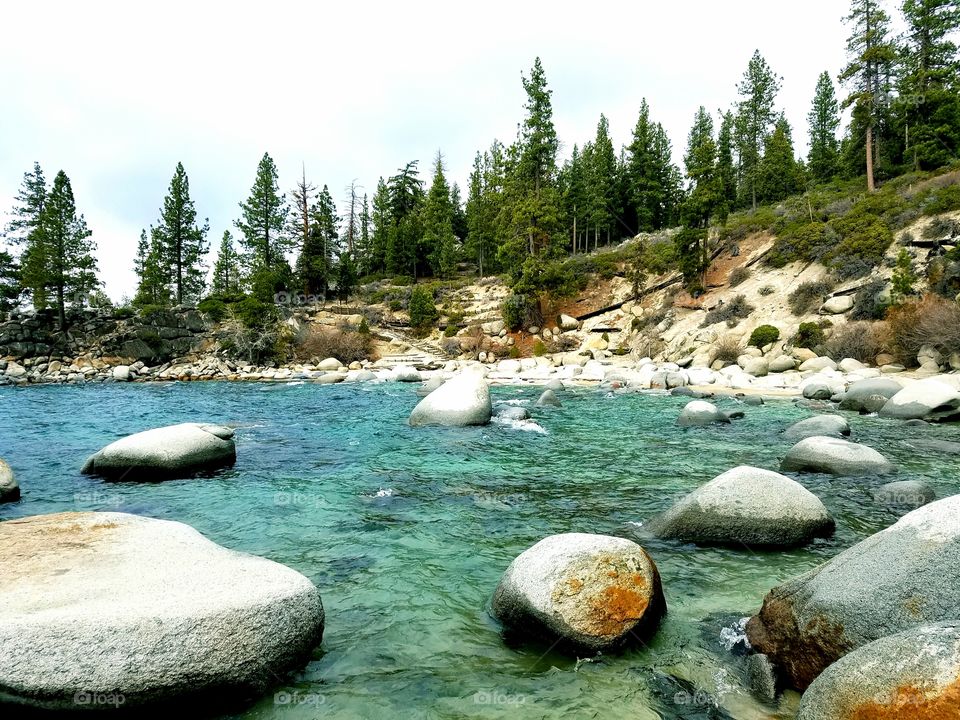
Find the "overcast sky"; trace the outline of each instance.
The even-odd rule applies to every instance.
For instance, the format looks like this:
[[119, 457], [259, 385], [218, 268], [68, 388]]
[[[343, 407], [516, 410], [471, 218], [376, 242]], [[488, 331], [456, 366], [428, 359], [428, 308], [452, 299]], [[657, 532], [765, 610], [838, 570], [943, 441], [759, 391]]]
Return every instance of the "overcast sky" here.
[[114, 300], [135, 290], [132, 262], [140, 229], [154, 222], [177, 161], [184, 162], [199, 215], [210, 219], [212, 248], [238, 215], [238, 203], [248, 195], [260, 156], [268, 150], [279, 166], [281, 190], [291, 189], [304, 162], [309, 180], [328, 187], [341, 206], [348, 183], [354, 178], [372, 195], [379, 176], [388, 176], [409, 160], [419, 159], [425, 180], [437, 149], [443, 151], [451, 178], [464, 186], [474, 154], [496, 138], [509, 143], [515, 136], [525, 98], [519, 78], [540, 55], [553, 96], [554, 118], [564, 153], [592, 137], [601, 112], [609, 118], [615, 146], [627, 143], [643, 96], [669, 132], [678, 163], [697, 106], [728, 109], [753, 50], [757, 47], [784, 81], [778, 100], [793, 126], [799, 153], [806, 144], [806, 116], [818, 74], [827, 69], [835, 78], [844, 61], [846, 3], [841, 0], [771, 0], [561, 3], [557, 2], [358, 2], [333, 4], [316, 2], [48, 2], [36, 0], [4, 6], [0, 53], [0, 212], [7, 213], [25, 171], [39, 160], [49, 181], [62, 168], [71, 178], [77, 203], [97, 241], [101, 277]]

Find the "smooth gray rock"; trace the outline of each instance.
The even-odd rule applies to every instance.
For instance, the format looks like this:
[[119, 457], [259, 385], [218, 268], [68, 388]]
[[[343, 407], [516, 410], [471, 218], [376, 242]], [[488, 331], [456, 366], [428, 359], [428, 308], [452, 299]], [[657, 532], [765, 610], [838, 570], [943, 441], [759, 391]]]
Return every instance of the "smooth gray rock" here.
[[518, 634], [560, 641], [562, 646], [590, 652], [613, 649], [635, 641], [642, 641], [654, 631], [666, 608], [657, 566], [643, 548], [630, 540], [604, 535], [570, 533], [547, 537], [522, 553], [511, 563], [502, 577], [493, 597], [492, 608], [496, 617], [511, 631]]
[[804, 398], [816, 400], [828, 400], [833, 396], [833, 392], [829, 385], [814, 382], [806, 385], [803, 389], [802, 394]]
[[530, 412], [524, 407], [512, 405], [504, 405], [497, 408], [496, 415], [499, 418], [518, 421], [527, 420], [531, 417]]
[[780, 373], [794, 370], [797, 366], [797, 361], [792, 357], [785, 355], [780, 355], [772, 359], [768, 364], [769, 372]]
[[812, 371], [817, 372], [826, 369], [837, 370], [837, 364], [830, 357], [819, 357], [815, 356], [802, 362], [798, 369], [802, 372]]
[[951, 386], [935, 378], [928, 378], [911, 384], [892, 396], [880, 412], [880, 416], [904, 420], [915, 419], [923, 419], [931, 421], [943, 421], [960, 419], [960, 392]]
[[425, 397], [438, 388], [443, 385], [445, 381], [444, 378], [438, 376], [434, 376], [423, 383], [420, 387], [416, 389], [416, 394], [421, 397]]
[[[905, 440], [904, 444], [913, 449], [925, 452], [949, 455], [960, 455], [960, 442], [949, 441], [930, 438], [918, 438], [914, 439]], [[908, 421], [908, 424], [916, 421]]]
[[549, 389], [545, 389], [536, 402], [535, 405], [539, 407], [561, 407], [562, 403], [557, 397], [553, 390]]
[[130, 367], [126, 365], [118, 365], [112, 369], [112, 378], [117, 381], [126, 382], [131, 380], [131, 376]]
[[125, 514], [84, 512], [34, 516], [0, 523], [0, 694], [6, 702], [59, 711], [114, 709], [83, 704], [83, 696], [122, 694], [124, 710], [186, 698], [200, 707], [202, 699], [221, 707], [224, 697], [262, 694], [288, 671], [300, 667], [323, 637], [324, 613], [319, 591], [307, 578], [292, 569], [266, 559], [232, 551], [215, 544], [186, 524]]
[[576, 330], [580, 325], [579, 321], [571, 316], [563, 314], [558, 317], [558, 325], [562, 331]]
[[323, 372], [325, 373], [316, 379], [316, 383], [321, 384], [337, 384], [345, 381], [347, 377], [347, 373], [339, 372]]
[[409, 424], [414, 427], [428, 425], [441, 425], [457, 427], [489, 424], [492, 414], [492, 407], [488, 383], [480, 373], [472, 371], [464, 371], [451, 378], [419, 402], [410, 415]]
[[323, 360], [317, 364], [317, 369], [324, 371], [338, 371], [343, 365], [339, 359], [331, 357]]
[[849, 548], [826, 563], [771, 590], [758, 613], [747, 624], [748, 641], [759, 652], [766, 653], [794, 687], [803, 689], [830, 664], [857, 647], [921, 624], [955, 620], [960, 614], [960, 495], [930, 503], [905, 515], [895, 524]]
[[562, 381], [558, 379], [551, 379], [544, 387], [545, 389], [554, 391], [555, 392], [564, 391], [564, 385]]
[[784, 432], [784, 438], [789, 441], [796, 442], [805, 438], [817, 436], [832, 437], [849, 436], [851, 431], [847, 420], [841, 416], [824, 414], [804, 419], [788, 427]]
[[702, 399], [712, 397], [712, 393], [705, 392], [693, 389], [684, 385], [683, 387], [678, 387], [671, 389], [670, 394], [674, 396], [690, 397], [696, 399]]
[[797, 720], [859, 720], [882, 719], [946, 720], [960, 717], [960, 621], [952, 620], [941, 623], [927, 624], [874, 641], [855, 650], [828, 667], [810, 686], [801, 699]]
[[832, 437], [814, 436], [803, 439], [790, 449], [781, 462], [781, 470], [788, 471], [826, 473], [849, 476], [883, 474], [893, 472], [896, 468], [877, 451], [867, 446]]
[[11, 502], [19, 499], [21, 494], [20, 489], [12, 469], [7, 462], [0, 458], [0, 502]]
[[96, 475], [115, 480], [127, 480], [164, 479], [186, 477], [196, 473], [232, 464], [236, 461], [236, 453], [232, 429], [217, 425], [193, 423], [184, 423], [149, 430], [125, 437], [110, 444], [98, 452], [89, 457], [82, 469], [83, 474]]
[[887, 399], [891, 398], [903, 388], [902, 383], [889, 378], [878, 377], [861, 380], [852, 383], [847, 389], [843, 400], [840, 404], [840, 409], [858, 412], [864, 411], [869, 412], [877, 412], [876, 404], [878, 396]]
[[793, 547], [806, 543], [815, 537], [829, 535], [834, 529], [834, 521], [821, 501], [796, 481], [774, 472], [749, 466], [740, 466], [725, 472], [683, 498], [661, 516], [649, 523], [649, 529], [657, 537], [709, 545]]
[[411, 366], [401, 365], [395, 367], [391, 373], [390, 379], [396, 382], [421, 382], [422, 378], [418, 370]]
[[936, 499], [935, 491], [927, 483], [917, 480], [905, 480], [884, 484], [875, 491], [874, 496], [876, 502], [892, 506], [907, 507], [914, 509], [932, 502]]
[[746, 666], [748, 683], [753, 695], [763, 703], [773, 703], [777, 696], [777, 678], [774, 666], [766, 655], [758, 653], [747, 656]]
[[730, 423], [730, 417], [726, 414], [720, 411], [714, 404], [701, 400], [695, 400], [688, 403], [681, 412], [677, 420], [677, 425], [684, 427], [693, 427], [710, 425], [716, 423]]

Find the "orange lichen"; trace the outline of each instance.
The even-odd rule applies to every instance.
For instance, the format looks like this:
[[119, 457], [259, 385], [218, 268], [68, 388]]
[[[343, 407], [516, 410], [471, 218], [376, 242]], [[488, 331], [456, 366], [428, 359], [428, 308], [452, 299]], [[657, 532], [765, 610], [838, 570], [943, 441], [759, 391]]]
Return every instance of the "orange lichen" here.
[[638, 593], [634, 590], [616, 585], [610, 585], [591, 599], [591, 605], [594, 611], [594, 615], [592, 619], [593, 631], [597, 634], [603, 636], [619, 635], [623, 631], [623, 626], [634, 623], [642, 618], [650, 600], [643, 594]]
[[571, 592], [575, 594], [580, 592], [583, 587], [583, 583], [579, 578], [572, 577], [567, 580], [567, 583]]
[[849, 716], [849, 720], [946, 720], [960, 717], [960, 678], [933, 696], [928, 691], [908, 685], [899, 687], [887, 702], [870, 701], [856, 706]]

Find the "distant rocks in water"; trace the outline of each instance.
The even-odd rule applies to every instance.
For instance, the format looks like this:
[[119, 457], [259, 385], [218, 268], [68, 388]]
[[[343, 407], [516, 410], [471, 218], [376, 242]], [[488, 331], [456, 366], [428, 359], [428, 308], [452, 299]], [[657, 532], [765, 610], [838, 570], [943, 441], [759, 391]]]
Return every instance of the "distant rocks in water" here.
[[713, 394], [711, 393], [698, 390], [685, 386], [672, 388], [669, 395], [676, 396], [690, 397], [697, 399], [705, 399], [713, 396]]
[[539, 407], [561, 407], [562, 403], [557, 396], [554, 391], [548, 388], [542, 392], [535, 404]]
[[592, 652], [609, 650], [646, 638], [654, 631], [666, 609], [659, 573], [654, 562], [641, 546], [627, 539], [603, 535], [571, 533], [547, 537], [522, 553], [511, 563], [502, 577], [494, 595], [492, 606], [494, 614], [512, 633], [555, 641], [571, 650]]
[[544, 385], [545, 389], [555, 392], [563, 391], [565, 387], [562, 381], [558, 379], [552, 379]]
[[902, 383], [889, 378], [869, 378], [854, 382], [847, 389], [842, 400], [839, 405], [840, 409], [861, 412], [873, 413], [877, 412], [886, 404], [886, 400], [898, 393], [902, 388]]
[[420, 387], [416, 389], [416, 394], [421, 397], [425, 397], [438, 388], [443, 385], [445, 381], [443, 377], [435, 376], [423, 382], [423, 383]]
[[233, 464], [236, 459], [233, 429], [217, 425], [193, 423], [184, 423], [149, 430], [128, 436], [112, 443], [88, 458], [82, 469], [83, 474], [96, 475], [113, 480], [149, 480], [179, 478]]
[[463, 371], [447, 381], [420, 401], [410, 415], [409, 422], [411, 426], [439, 425], [457, 427], [476, 425], [484, 425], [490, 422], [492, 414], [492, 407], [488, 383], [480, 373], [471, 371]]
[[919, 419], [939, 422], [960, 419], [960, 392], [950, 385], [934, 377], [914, 382], [892, 396], [880, 411], [879, 416], [904, 420]]
[[725, 472], [683, 498], [665, 513], [649, 523], [649, 529], [657, 537], [710, 545], [793, 547], [803, 544], [814, 538], [831, 534], [836, 524], [819, 498], [795, 481], [777, 473], [749, 466], [740, 466]]
[[824, 473], [853, 476], [883, 474], [892, 472], [896, 469], [889, 460], [872, 448], [833, 437], [814, 436], [803, 439], [789, 450], [781, 462], [781, 470], [790, 471]]
[[926, 623], [956, 620], [960, 607], [960, 496], [952, 496], [908, 513], [895, 524], [849, 548], [826, 563], [771, 590], [758, 613], [747, 624], [748, 640], [757, 651], [767, 654], [792, 686], [804, 690], [826, 667], [850, 651], [875, 640]]
[[796, 422], [784, 431], [784, 439], [794, 442], [810, 437], [817, 436], [834, 437], [849, 436], [851, 431], [847, 420], [839, 415], [829, 415], [825, 414], [812, 417]]
[[20, 499], [20, 489], [12, 469], [7, 462], [0, 458], [0, 502], [11, 502]]
[[875, 641], [855, 650], [828, 667], [810, 686], [801, 699], [797, 720], [942, 720], [960, 717], [960, 621], [952, 620], [946, 622], [922, 625]]
[[391, 373], [391, 380], [398, 382], [421, 382], [422, 378], [420, 372], [414, 367], [405, 365], [401, 365], [394, 368]]
[[884, 484], [875, 491], [874, 497], [877, 502], [895, 507], [903, 507], [914, 509], [930, 503], [936, 499], [936, 495], [933, 489], [927, 483], [917, 480], [905, 480]]
[[497, 408], [496, 415], [499, 418], [507, 420], [519, 421], [528, 420], [531, 416], [529, 411], [524, 407], [513, 405], [504, 405]]
[[684, 427], [690, 427], [705, 426], [717, 423], [730, 423], [731, 419], [728, 414], [720, 411], [714, 404], [701, 400], [693, 400], [686, 405], [681, 412], [677, 420], [677, 425]]
[[326, 372], [316, 379], [317, 384], [337, 384], [345, 381], [348, 373], [336, 372]]
[[118, 513], [83, 512], [35, 516], [0, 523], [0, 688], [6, 702], [57, 711], [104, 710], [100, 706], [79, 704], [77, 698], [122, 695], [122, 710], [187, 698], [199, 707], [205, 701], [220, 707], [224, 697], [262, 693], [287, 672], [303, 664], [324, 633], [324, 613], [320, 593], [310, 580], [294, 570], [274, 562], [221, 547], [185, 524]]
[[360, 383], [374, 381], [377, 379], [376, 373], [366, 370], [352, 370], [347, 373], [347, 375], [344, 382], [353, 382]]

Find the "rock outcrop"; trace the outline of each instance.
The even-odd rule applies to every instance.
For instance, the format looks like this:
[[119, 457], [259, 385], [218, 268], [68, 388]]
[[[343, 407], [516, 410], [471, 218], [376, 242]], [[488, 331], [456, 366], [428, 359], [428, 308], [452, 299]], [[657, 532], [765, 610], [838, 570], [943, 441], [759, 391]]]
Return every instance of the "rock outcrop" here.
[[832, 437], [814, 436], [802, 440], [792, 447], [781, 461], [781, 469], [787, 471], [825, 473], [850, 476], [882, 474], [893, 472], [895, 468], [892, 463], [875, 450], [867, 446]]
[[492, 413], [492, 408], [488, 383], [479, 372], [464, 371], [448, 380], [420, 401], [410, 415], [409, 422], [411, 426], [440, 425], [455, 427], [489, 424]]

